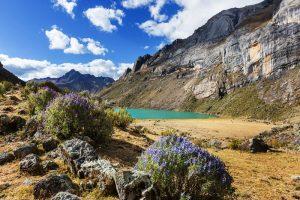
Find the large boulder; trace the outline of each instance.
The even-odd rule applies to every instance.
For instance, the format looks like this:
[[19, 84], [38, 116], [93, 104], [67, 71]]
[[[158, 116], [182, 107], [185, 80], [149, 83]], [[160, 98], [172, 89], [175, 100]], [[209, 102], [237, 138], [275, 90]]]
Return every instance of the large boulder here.
[[53, 161], [49, 160], [44, 161], [42, 162], [43, 170], [46, 172], [52, 170], [57, 170], [59, 168], [58, 164]]
[[31, 175], [39, 175], [43, 174], [43, 167], [42, 167], [40, 158], [36, 155], [35, 154], [32, 154], [28, 155], [20, 161], [20, 171], [23, 172], [27, 173]]
[[45, 152], [48, 152], [53, 150], [56, 149], [59, 143], [58, 141], [53, 138], [49, 138], [43, 141], [42, 142], [43, 150], [44, 148]]
[[15, 116], [9, 117], [9, 116], [5, 114], [0, 116], [0, 134], [5, 134], [15, 132], [19, 130], [25, 125], [26, 121], [26, 120], [19, 116]]
[[4, 152], [5, 153], [0, 153], [0, 165], [3, 165], [12, 161], [16, 158], [15, 157], [12, 153]]
[[61, 192], [57, 193], [53, 198], [50, 199], [53, 200], [79, 200], [81, 199], [77, 196], [68, 192]]
[[62, 155], [62, 157], [67, 164], [71, 172], [75, 174], [80, 170], [82, 164], [86, 161], [92, 161], [97, 159], [96, 152], [95, 154], [95, 149], [88, 143], [78, 139], [77, 138], [70, 140], [66, 141], [60, 146], [60, 150]]
[[31, 144], [27, 144], [20, 147], [14, 150], [14, 152], [13, 152], [15, 157], [21, 159], [30, 154], [38, 154], [38, 149], [36, 144], [32, 143]]
[[115, 179], [116, 170], [115, 169], [111, 164], [110, 162], [106, 160], [102, 160], [98, 159], [98, 160], [84, 162], [81, 166], [81, 168], [78, 172], [78, 176], [82, 179], [85, 178], [89, 180], [93, 180], [94, 183], [90, 184], [92, 183], [86, 182], [91, 186], [95, 185], [97, 184], [102, 193], [108, 195], [112, 195], [117, 193], [114, 179]]
[[250, 150], [251, 153], [266, 152], [270, 149], [268, 145], [266, 144], [265, 144], [264, 140], [263, 140], [260, 138], [253, 138], [249, 140], [251, 141], [250, 142], [249, 146]]
[[34, 198], [37, 199], [45, 199], [53, 197], [55, 195], [60, 192], [68, 192], [74, 194], [78, 194], [79, 188], [76, 184], [72, 182], [72, 181], [67, 175], [63, 174], [64, 175], [51, 175], [37, 182], [35, 186], [34, 187]]

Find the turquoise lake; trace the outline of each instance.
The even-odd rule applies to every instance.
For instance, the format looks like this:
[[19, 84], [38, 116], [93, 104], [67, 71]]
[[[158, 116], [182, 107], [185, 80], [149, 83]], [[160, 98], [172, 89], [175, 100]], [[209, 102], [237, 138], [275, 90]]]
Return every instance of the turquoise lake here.
[[[138, 119], [201, 119], [216, 118], [216, 116], [207, 114], [204, 114], [192, 112], [182, 112], [176, 111], [162, 110], [142, 109], [126, 109], [130, 114], [133, 118]], [[118, 111], [118, 109], [115, 110]]]

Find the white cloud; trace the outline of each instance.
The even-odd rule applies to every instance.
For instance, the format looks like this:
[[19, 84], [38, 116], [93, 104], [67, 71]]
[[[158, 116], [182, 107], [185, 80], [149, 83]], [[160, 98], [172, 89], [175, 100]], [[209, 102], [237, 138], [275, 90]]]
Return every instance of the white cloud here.
[[151, 14], [151, 15], [154, 19], [155, 20], [161, 22], [167, 20], [168, 16], [164, 14], [160, 14], [161, 10], [166, 3], [166, 0], [157, 0], [155, 5], [151, 5], [149, 8], [149, 10]]
[[87, 43], [87, 49], [95, 55], [105, 55], [108, 50], [109, 49], [104, 48], [101, 44], [101, 43], [90, 38], [83, 38], [82, 41]]
[[70, 38], [62, 32], [59, 30], [57, 26], [52, 26], [52, 30], [49, 30], [45, 31], [45, 33], [48, 38], [50, 43], [49, 46], [50, 49], [64, 49], [68, 46], [70, 42]]
[[[55, 49], [63, 50], [65, 54], [80, 54], [91, 53], [95, 55], [105, 55], [108, 50], [104, 47], [102, 46], [100, 42], [89, 38], [78, 39], [74, 37], [70, 37], [64, 33], [56, 26], [52, 26], [52, 30], [46, 30], [45, 33], [50, 43], [49, 48], [50, 49], [54, 50]], [[81, 44], [84, 43], [86, 44]]]
[[71, 54], [84, 54], [85, 52], [85, 46], [83, 44], [79, 43], [79, 41], [75, 38], [71, 37], [70, 40], [70, 44], [68, 48], [64, 49], [64, 53]]
[[45, 60], [40, 61], [40, 60], [25, 59], [21, 58], [13, 57], [9, 57], [8, 55], [0, 54], [0, 62], [2, 62], [5, 68], [16, 74], [19, 77], [24, 80], [29, 80], [34, 78], [55, 77], [59, 77], [63, 75], [67, 72], [73, 69], [85, 74], [91, 74], [96, 76], [100, 76], [111, 77], [115, 79], [119, 78], [125, 71], [128, 67], [132, 68], [133, 64], [125, 63], [120, 63], [119, 65], [115, 65], [111, 60], [95, 59], [90, 62], [86, 63], [69, 63], [55, 64]]
[[107, 32], [111, 32], [117, 29], [117, 26], [113, 24], [112, 23], [113, 20], [118, 21], [116, 22], [120, 25], [122, 25], [122, 19], [125, 15], [123, 11], [119, 9], [115, 9], [105, 8], [101, 6], [96, 6], [95, 8], [91, 8], [85, 11], [84, 14], [90, 21], [93, 25], [99, 28], [100, 28], [100, 30]]
[[157, 47], [156, 45], [156, 49], [159, 50], [163, 48], [166, 44], [165, 42], [161, 42]]
[[145, 51], [146, 50], [150, 48], [150, 46], [144, 46]]
[[77, 5], [77, 0], [53, 0], [54, 4], [54, 6], [58, 7], [62, 7], [73, 19], [75, 16], [75, 15], [73, 11], [74, 9]]
[[153, 0], [123, 0], [122, 3], [122, 5], [126, 8], [137, 8], [139, 7], [146, 6], [153, 2]]
[[217, 0], [171, 0], [175, 3], [181, 7], [175, 15], [171, 17], [168, 21], [162, 22], [163, 17], [160, 18], [160, 11], [166, 2], [163, 0], [156, 0], [156, 5], [160, 5], [156, 9], [152, 9], [151, 13], [154, 20], [149, 20], [139, 25], [140, 28], [150, 35], [154, 36], [158, 36], [165, 37], [172, 41], [176, 39], [182, 39], [192, 35], [195, 30], [206, 23], [208, 19], [222, 10], [231, 8], [236, 7], [241, 7], [252, 4], [261, 2], [263, 0], [221, 0], [223, 1]]

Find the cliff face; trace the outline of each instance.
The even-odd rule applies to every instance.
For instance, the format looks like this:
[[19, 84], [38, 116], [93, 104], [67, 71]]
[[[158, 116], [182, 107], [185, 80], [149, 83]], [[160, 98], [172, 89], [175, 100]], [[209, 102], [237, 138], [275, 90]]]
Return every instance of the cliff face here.
[[[235, 8], [223, 11], [210, 19], [206, 24], [195, 31], [193, 35], [183, 40], [176, 40], [152, 56], [147, 55], [139, 58], [132, 72], [128, 73], [112, 87], [103, 93], [105, 98], [111, 99], [117, 97], [116, 92], [120, 92], [134, 81], [138, 84], [145, 85], [138, 80], [138, 76], [142, 76], [143, 82], [147, 82], [142, 91], [137, 85], [133, 84], [130, 89], [120, 94], [120, 103], [124, 104], [123, 97], [134, 96], [139, 99], [146, 90], [150, 96], [139, 100], [132, 98], [132, 103], [124, 103], [132, 106], [146, 106], [140, 102], [153, 102], [147, 105], [149, 107], [175, 109], [180, 108], [191, 95], [199, 100], [212, 99], [219, 99], [234, 92], [238, 89], [252, 84], [256, 85], [259, 94], [259, 98], [268, 104], [275, 102], [289, 103], [289, 105], [296, 104], [300, 98], [299, 64], [300, 46], [300, 2], [296, 0], [266, 0], [259, 4], [242, 8]], [[172, 83], [172, 90], [165, 85], [155, 85], [159, 88], [149, 89], [162, 80]], [[293, 69], [295, 70], [292, 75], [287, 72]], [[162, 100], [161, 96], [167, 97]], [[180, 96], [175, 95], [174, 93], [180, 94]]]

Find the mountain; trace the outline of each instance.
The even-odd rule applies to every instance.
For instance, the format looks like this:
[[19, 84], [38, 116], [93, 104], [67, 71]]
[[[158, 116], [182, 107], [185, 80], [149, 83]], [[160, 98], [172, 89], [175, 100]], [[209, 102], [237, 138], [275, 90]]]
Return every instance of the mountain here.
[[165, 109], [179, 109], [237, 116], [249, 116], [257, 118], [268, 118], [281, 115], [292, 107], [300, 104], [300, 72], [299, 68], [300, 42], [300, 1], [294, 0], [266, 0], [261, 3], [241, 8], [234, 8], [223, 11], [214, 16], [204, 25], [198, 29], [188, 38], [175, 40], [172, 44], [168, 45], [153, 55], [146, 55], [138, 58], [132, 70], [127, 70], [123, 76], [111, 86], [100, 92], [103, 98], [116, 101], [120, 106]]
[[0, 61], [0, 82], [2, 81], [6, 81], [10, 82], [14, 84], [18, 84], [23, 85], [26, 83], [20, 79], [16, 76], [4, 68], [4, 67]]
[[97, 92], [101, 90], [109, 85], [114, 82], [114, 79], [107, 77], [96, 77], [92, 75], [88, 74], [83, 74], [73, 69], [61, 77], [59, 78], [49, 78], [37, 79], [33, 79], [33, 81], [38, 82], [42, 82], [49, 81], [55, 83], [58, 87], [62, 88], [66, 88], [71, 90], [74, 91], [82, 91], [87, 90], [93, 92]]

